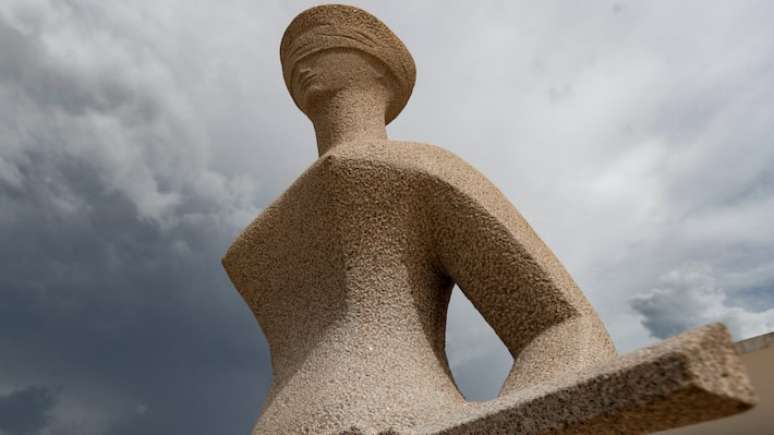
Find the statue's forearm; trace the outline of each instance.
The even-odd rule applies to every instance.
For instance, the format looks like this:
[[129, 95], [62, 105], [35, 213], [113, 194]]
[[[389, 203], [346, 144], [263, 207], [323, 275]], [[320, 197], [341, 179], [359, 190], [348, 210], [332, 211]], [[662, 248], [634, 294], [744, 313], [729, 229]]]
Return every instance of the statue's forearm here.
[[616, 355], [615, 349], [601, 321], [594, 316], [587, 315], [571, 318], [546, 330], [520, 351], [514, 362], [514, 366], [505, 381], [500, 395], [508, 394], [529, 386], [538, 384], [566, 373], [572, 373], [608, 361]]

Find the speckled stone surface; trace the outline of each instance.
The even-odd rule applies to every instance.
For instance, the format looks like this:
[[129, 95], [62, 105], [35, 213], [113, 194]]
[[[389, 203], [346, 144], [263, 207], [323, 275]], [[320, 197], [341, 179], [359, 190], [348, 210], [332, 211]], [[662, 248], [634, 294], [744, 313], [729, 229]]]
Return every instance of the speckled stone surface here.
[[[314, 124], [319, 158], [233, 242], [222, 261], [229, 277], [253, 311], [269, 343], [272, 357], [273, 383], [253, 434], [549, 433], [593, 428], [594, 433], [646, 428], [645, 419], [658, 419], [663, 425], [727, 414], [749, 402], [749, 388], [721, 327], [704, 329], [632, 356], [618, 358], [605, 327], [565, 269], [508, 200], [482, 174], [451, 153], [432, 145], [387, 139], [385, 126], [405, 105], [414, 87], [414, 63], [407, 49], [383, 23], [360, 9], [339, 5], [311, 8], [292, 20], [280, 47], [284, 78], [295, 102]], [[445, 320], [450, 293], [456, 282], [513, 354], [515, 363], [498, 400], [482, 404], [466, 403], [453, 382], [445, 356]]]

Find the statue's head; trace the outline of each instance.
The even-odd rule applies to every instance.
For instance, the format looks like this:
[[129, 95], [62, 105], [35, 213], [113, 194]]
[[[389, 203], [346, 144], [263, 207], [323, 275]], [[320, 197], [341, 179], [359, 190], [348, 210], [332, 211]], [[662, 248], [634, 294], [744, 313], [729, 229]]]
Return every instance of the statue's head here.
[[401, 111], [410, 97], [415, 81], [415, 67], [412, 57], [402, 42], [377, 18], [358, 8], [341, 5], [324, 5], [309, 9], [301, 13], [290, 23], [283, 36], [280, 49], [280, 55], [285, 83], [296, 105], [309, 116], [309, 108], [318, 100], [346, 88], [358, 88], [367, 89], [381, 85], [389, 94], [384, 123], [392, 121]]

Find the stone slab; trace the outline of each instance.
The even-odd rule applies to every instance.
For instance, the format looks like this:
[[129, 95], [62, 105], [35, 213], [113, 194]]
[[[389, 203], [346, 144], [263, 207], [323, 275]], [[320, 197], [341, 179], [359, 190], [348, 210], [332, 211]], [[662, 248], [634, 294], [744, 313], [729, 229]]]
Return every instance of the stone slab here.
[[774, 332], [764, 335], [747, 339], [736, 343], [735, 347], [739, 354], [758, 396], [758, 402], [752, 410], [734, 416], [683, 427], [657, 433], [663, 435], [719, 435], [742, 434], [774, 435]]
[[651, 346], [620, 357], [608, 364], [566, 376], [487, 402], [470, 402], [439, 423], [425, 426], [412, 431], [372, 432], [355, 428], [338, 434], [452, 435], [545, 434], [628, 434], [647, 433], [729, 416], [751, 408], [756, 402], [756, 395], [726, 328], [718, 323], [698, 328]]
[[646, 433], [728, 416], [750, 408], [756, 403], [756, 396], [727, 330], [722, 324], [712, 324], [682, 334], [652, 346], [621, 357], [606, 365], [539, 385], [516, 394], [469, 408], [454, 423], [431, 426], [416, 432], [425, 435], [500, 434], [581, 434]]

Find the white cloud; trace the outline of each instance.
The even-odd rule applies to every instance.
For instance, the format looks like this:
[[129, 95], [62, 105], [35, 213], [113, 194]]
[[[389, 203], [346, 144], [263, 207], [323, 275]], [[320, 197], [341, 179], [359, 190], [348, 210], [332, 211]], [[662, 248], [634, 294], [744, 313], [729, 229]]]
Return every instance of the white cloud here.
[[643, 317], [642, 322], [654, 337], [662, 339], [704, 324], [720, 321], [725, 323], [737, 339], [741, 339], [774, 331], [774, 308], [759, 312], [754, 312], [747, 309], [729, 304], [729, 295], [719, 284], [711, 267], [705, 264], [694, 263], [685, 265], [668, 273], [661, 278], [662, 285], [636, 295], [631, 302], [632, 307]]
[[[169, 22], [144, 19], [154, 11], [149, 2], [129, 9], [111, 2], [89, 4], [12, 2], [4, 6], [5, 32], [20, 42], [6, 60], [24, 73], [9, 72], [4, 78], [5, 87], [16, 92], [6, 92], [0, 102], [10, 115], [4, 122], [3, 164], [10, 167], [5, 176], [6, 182], [14, 182], [14, 162], [23, 159], [24, 153], [37, 152], [52, 156], [81, 159], [98, 169], [106, 189], [121, 192], [134, 202], [141, 217], [155, 220], [169, 227], [186, 214], [201, 213], [216, 217], [258, 212], [255, 203], [260, 182], [254, 173], [248, 178], [243, 170], [225, 171], [212, 156], [223, 150], [233, 150], [233, 145], [218, 140], [231, 126], [210, 130], [206, 128], [211, 116], [200, 101], [203, 93], [214, 94], [208, 87], [228, 87], [232, 82], [215, 83], [207, 80], [209, 62], [191, 63], [175, 53], [191, 53], [197, 40], [179, 41], [180, 35], [170, 34]], [[233, 224], [243, 223], [244, 217], [218, 219]], [[233, 153], [227, 159], [236, 165], [241, 156]]]

